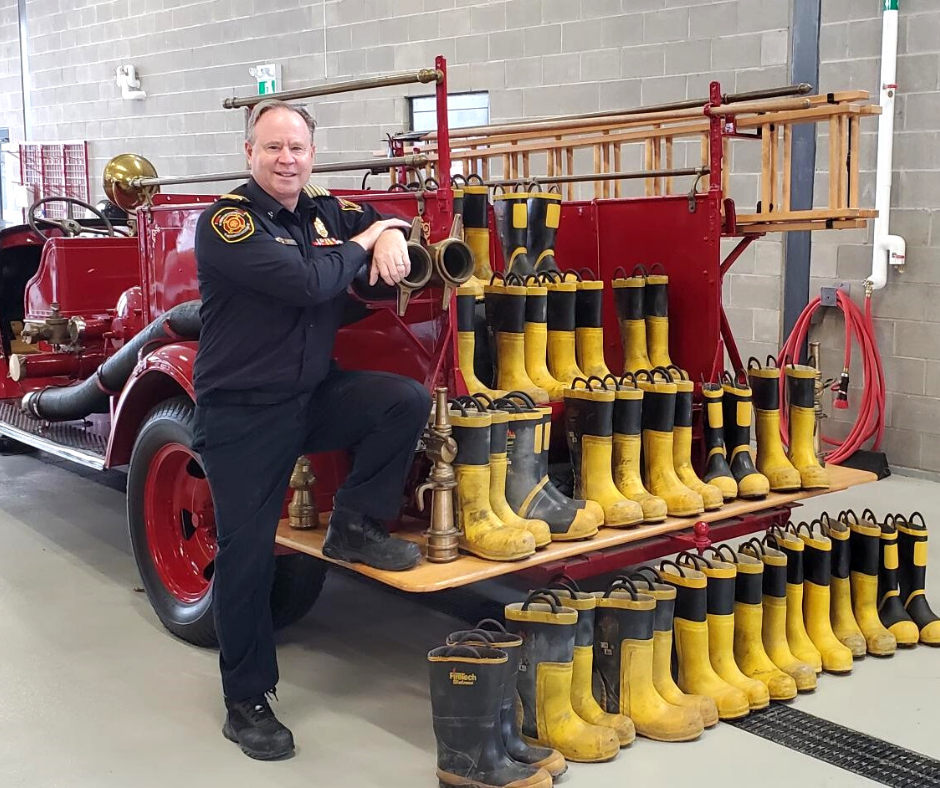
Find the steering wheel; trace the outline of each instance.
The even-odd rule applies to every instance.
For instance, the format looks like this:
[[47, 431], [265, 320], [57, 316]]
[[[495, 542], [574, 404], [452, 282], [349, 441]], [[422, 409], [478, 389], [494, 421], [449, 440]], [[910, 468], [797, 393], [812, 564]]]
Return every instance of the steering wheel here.
[[[103, 213], [93, 206], [75, 198], [62, 196], [53, 196], [38, 200], [30, 206], [27, 216], [28, 225], [38, 235], [45, 240], [51, 239], [40, 229], [40, 225], [60, 229], [66, 237], [75, 237], [83, 232], [112, 237], [116, 236], [113, 226], [108, 218]], [[77, 220], [68, 218], [58, 219], [50, 219], [37, 215], [37, 208], [49, 202], [62, 202], [72, 204], [87, 210], [103, 221], [106, 229], [84, 226]]]

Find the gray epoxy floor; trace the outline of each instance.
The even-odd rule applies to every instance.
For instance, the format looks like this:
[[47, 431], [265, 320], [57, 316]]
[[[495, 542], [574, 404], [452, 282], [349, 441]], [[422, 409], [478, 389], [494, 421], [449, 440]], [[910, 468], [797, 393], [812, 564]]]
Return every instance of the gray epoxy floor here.
[[[449, 610], [471, 619], [516, 595], [506, 583], [477, 586], [474, 593], [421, 598], [398, 595], [372, 582], [339, 572], [332, 573], [312, 614], [280, 636], [279, 716], [292, 728], [299, 748], [293, 760], [267, 764], [249, 760], [220, 735], [222, 712], [215, 653], [178, 642], [161, 628], [142, 593], [126, 535], [120, 475], [96, 475], [40, 455], [0, 455], [0, 785], [4, 788], [146, 788], [179, 784], [247, 786], [416, 788], [435, 785], [425, 653], [460, 622]], [[639, 740], [608, 765], [573, 765], [561, 784], [597, 788], [638, 784], [675, 785], [848, 786], [872, 784], [858, 777], [721, 724], [694, 743], [668, 745]], [[851, 678], [822, 677], [817, 693], [797, 699], [797, 707], [940, 759], [940, 651], [920, 647], [889, 660], [858, 662]], [[804, 517], [829, 509], [872, 506], [876, 512], [920, 510], [940, 530], [940, 485], [895, 476], [886, 481], [808, 502]], [[940, 534], [931, 543], [932, 570], [927, 592], [940, 612]]]

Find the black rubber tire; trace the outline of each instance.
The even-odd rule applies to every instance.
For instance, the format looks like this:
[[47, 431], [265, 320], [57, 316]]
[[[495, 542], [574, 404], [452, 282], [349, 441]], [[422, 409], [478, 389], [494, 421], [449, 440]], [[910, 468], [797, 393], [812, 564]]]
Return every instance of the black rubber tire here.
[[274, 629], [278, 630], [289, 626], [301, 620], [311, 609], [321, 592], [329, 565], [326, 561], [301, 553], [293, 553], [277, 556], [274, 582], [271, 597], [271, 606]]

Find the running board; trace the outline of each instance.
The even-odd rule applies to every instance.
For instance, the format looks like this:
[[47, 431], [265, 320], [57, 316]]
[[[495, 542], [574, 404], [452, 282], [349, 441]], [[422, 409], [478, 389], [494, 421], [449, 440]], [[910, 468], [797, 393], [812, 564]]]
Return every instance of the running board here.
[[108, 415], [92, 416], [86, 420], [63, 422], [52, 422], [36, 420], [23, 413], [19, 405], [19, 399], [0, 400], [0, 435], [12, 440], [95, 470], [105, 469], [110, 422]]

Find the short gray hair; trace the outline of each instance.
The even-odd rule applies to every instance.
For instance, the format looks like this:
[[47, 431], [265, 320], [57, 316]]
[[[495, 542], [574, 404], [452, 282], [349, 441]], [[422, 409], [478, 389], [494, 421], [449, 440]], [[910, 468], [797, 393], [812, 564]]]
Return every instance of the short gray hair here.
[[303, 119], [309, 130], [312, 143], [316, 125], [315, 119], [302, 107], [290, 104], [284, 101], [275, 99], [268, 99], [260, 102], [253, 107], [248, 120], [246, 131], [246, 140], [253, 145], [255, 141], [255, 128], [258, 121], [263, 115], [269, 111], [277, 109], [285, 109], [298, 115]]

